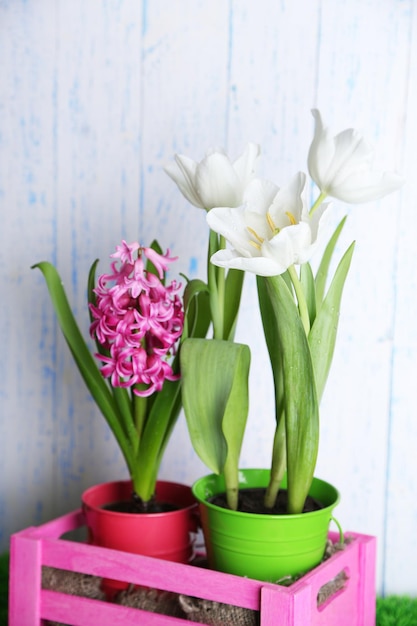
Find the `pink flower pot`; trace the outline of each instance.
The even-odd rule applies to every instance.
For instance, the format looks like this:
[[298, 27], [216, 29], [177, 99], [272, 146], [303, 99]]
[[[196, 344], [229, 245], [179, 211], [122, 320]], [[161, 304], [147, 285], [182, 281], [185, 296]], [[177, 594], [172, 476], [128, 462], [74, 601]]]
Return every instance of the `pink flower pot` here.
[[[127, 480], [100, 484], [87, 489], [82, 496], [82, 507], [87, 522], [89, 544], [180, 563], [188, 563], [193, 555], [193, 535], [197, 530], [197, 504], [189, 486], [176, 483], [159, 481], [156, 487], [156, 500], [178, 506], [177, 510], [160, 513], [147, 513], [143, 514], [123, 513], [107, 510], [103, 506], [116, 502], [129, 500], [132, 493], [132, 482]], [[111, 589], [117, 590], [128, 585], [118, 582], [106, 580], [103, 586], [107, 593], [111, 593]]]

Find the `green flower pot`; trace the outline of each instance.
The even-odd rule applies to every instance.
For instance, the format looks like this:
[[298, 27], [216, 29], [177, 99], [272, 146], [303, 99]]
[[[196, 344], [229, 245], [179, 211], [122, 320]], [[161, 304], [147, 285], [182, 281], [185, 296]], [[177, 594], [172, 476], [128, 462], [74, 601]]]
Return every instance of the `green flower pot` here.
[[[199, 479], [193, 484], [192, 491], [199, 503], [201, 520], [206, 546], [209, 565], [212, 569], [264, 581], [275, 582], [285, 576], [293, 576], [304, 573], [318, 565], [323, 558], [332, 511], [339, 501], [339, 493], [332, 485], [314, 477], [309, 494], [321, 502], [324, 508], [313, 512], [294, 515], [266, 515], [238, 512], [222, 508], [206, 501], [209, 497], [225, 492], [225, 487], [223, 477], [212, 474]], [[269, 479], [269, 470], [255, 469], [239, 471], [239, 488], [252, 487], [266, 487]]]

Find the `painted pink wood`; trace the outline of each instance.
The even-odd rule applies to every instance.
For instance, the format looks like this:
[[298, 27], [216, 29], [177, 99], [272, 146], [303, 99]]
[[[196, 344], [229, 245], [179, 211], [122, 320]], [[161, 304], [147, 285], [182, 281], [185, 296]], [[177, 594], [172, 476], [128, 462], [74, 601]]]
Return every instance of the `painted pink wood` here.
[[[42, 616], [47, 619], [67, 621], [71, 615], [71, 626], [90, 626], [98, 624], [102, 626], [137, 626], [141, 623], [146, 623], [146, 626], [160, 626], [171, 625], [184, 626], [184, 620], [163, 615], [102, 602], [86, 598], [81, 598], [51, 591], [43, 590], [41, 594], [42, 602]], [[197, 622], [187, 621], [187, 624], [193, 626]], [[140, 621], [141, 616], [146, 621]]]
[[[260, 611], [262, 626], [371, 626], [375, 625], [375, 537], [349, 533], [354, 539], [346, 548], [305, 576], [289, 588], [208, 570], [194, 566], [168, 562], [59, 539], [60, 535], [85, 523], [79, 510], [36, 528], [29, 528], [12, 536], [10, 582], [10, 626], [39, 626], [41, 618], [64, 621], [70, 619], [75, 626], [83, 626], [91, 623], [91, 619], [105, 626], [122, 623], [126, 625], [137, 623], [138, 611], [98, 601], [69, 596], [41, 590], [40, 574], [42, 565], [106, 577], [236, 605]], [[349, 578], [344, 588], [333, 596], [321, 607], [317, 608], [317, 595], [321, 587], [342, 571], [346, 571]], [[147, 614], [147, 624], [185, 624], [184, 620]], [[330, 532], [330, 538], [337, 541], [338, 535]]]
[[41, 571], [41, 556], [42, 544], [31, 537], [31, 532], [37, 529], [28, 529], [25, 533], [11, 538], [10, 559], [11, 565], [9, 587], [9, 624], [16, 626], [38, 626], [40, 622], [40, 603]]

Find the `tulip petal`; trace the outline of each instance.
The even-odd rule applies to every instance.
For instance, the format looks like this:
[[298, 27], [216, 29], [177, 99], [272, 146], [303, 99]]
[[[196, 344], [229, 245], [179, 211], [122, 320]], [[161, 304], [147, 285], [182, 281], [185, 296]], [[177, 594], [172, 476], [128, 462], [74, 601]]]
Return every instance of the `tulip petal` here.
[[241, 257], [236, 251], [230, 250], [220, 250], [211, 257], [211, 262], [215, 265], [222, 267], [232, 268], [253, 273], [262, 276], [272, 276], [280, 274], [286, 271], [287, 268], [282, 265], [275, 259], [260, 256], [256, 257]]
[[205, 158], [197, 167], [195, 181], [196, 188], [202, 202], [206, 208], [210, 208], [220, 206], [235, 206], [240, 203], [241, 191], [241, 183], [229, 159], [226, 155], [219, 152], [214, 152]]
[[253, 181], [246, 192], [250, 202], [240, 207], [216, 207], [207, 214], [206, 219], [211, 229], [224, 237], [231, 245], [233, 249], [220, 251], [211, 257], [211, 262], [215, 265], [249, 271], [262, 276], [272, 276], [284, 273], [292, 265], [306, 262], [311, 256], [317, 245], [317, 235], [323, 231], [319, 226], [328, 205], [319, 206], [311, 218], [301, 196], [305, 182], [305, 175], [299, 172], [286, 187], [280, 189], [267, 181]]
[[255, 174], [255, 166], [260, 154], [260, 146], [252, 142], [249, 142], [246, 147], [244, 151], [233, 163], [233, 167], [239, 178], [243, 182], [251, 179]]
[[271, 205], [279, 189], [275, 184], [268, 180], [256, 178], [249, 183], [246, 189], [244, 196], [244, 202], [249, 211], [265, 214], [265, 213]]
[[195, 190], [193, 182], [197, 165], [193, 160], [183, 155], [176, 155], [175, 158], [178, 169], [173, 163], [165, 166], [164, 170], [177, 185], [179, 189], [184, 196], [190, 203], [199, 208], [204, 208], [198, 195]]
[[251, 257], [255, 249], [250, 243], [251, 239], [250, 234], [247, 228], [247, 222], [244, 209], [242, 208], [217, 207], [211, 210], [206, 217], [209, 227], [214, 231], [226, 238], [229, 242], [241, 255]]
[[378, 199], [400, 187], [404, 182], [402, 178], [394, 173], [373, 171], [372, 167], [373, 159], [373, 151], [371, 147], [359, 132], [353, 129], [347, 129], [332, 137], [330, 132], [324, 125], [319, 111], [315, 109], [311, 111], [315, 119], [315, 130], [308, 156], [308, 167], [311, 177], [323, 193], [349, 203], [365, 202]]
[[332, 196], [345, 202], [350, 203], [360, 203], [379, 199], [388, 194], [400, 188], [404, 183], [404, 178], [395, 173], [379, 171], [369, 171], [367, 172], [356, 172], [351, 175], [340, 185], [335, 187], [332, 192]]

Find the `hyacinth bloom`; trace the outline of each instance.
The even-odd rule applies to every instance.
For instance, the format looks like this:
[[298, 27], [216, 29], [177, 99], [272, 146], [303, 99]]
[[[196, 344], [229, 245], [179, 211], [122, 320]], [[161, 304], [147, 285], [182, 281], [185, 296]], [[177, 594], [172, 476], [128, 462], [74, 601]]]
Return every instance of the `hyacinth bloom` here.
[[[96, 301], [90, 304], [93, 321], [90, 328], [91, 336], [96, 339], [103, 349], [97, 356], [104, 364], [100, 370], [103, 376], [110, 379], [113, 387], [131, 387], [134, 394], [141, 396], [148, 396], [161, 389], [165, 380], [175, 380], [179, 377], [174, 375], [169, 360], [175, 352], [177, 342], [182, 333], [184, 317], [182, 303], [177, 293], [180, 287], [174, 280], [167, 287], [161, 282], [169, 265], [174, 259], [169, 256], [169, 251], [163, 256], [151, 248], [142, 247], [136, 242], [129, 244], [123, 241], [112, 256], [115, 260], [111, 265], [112, 273], [100, 275], [95, 291]], [[144, 259], [150, 261], [158, 271], [158, 276], [146, 269]]]
[[220, 250], [211, 257], [211, 262], [218, 266], [245, 270], [263, 276], [272, 276], [284, 273], [291, 265], [305, 263], [313, 254], [322, 230], [322, 218], [328, 205], [322, 204], [311, 217], [301, 195], [305, 184], [305, 175], [300, 172], [292, 180], [289, 185], [280, 189], [275, 185], [267, 181], [256, 180], [249, 186], [245, 205], [237, 208], [219, 207], [212, 210], [207, 214], [207, 221], [211, 229], [220, 234], [228, 240], [233, 248]]
[[311, 177], [325, 196], [330, 196], [348, 203], [360, 203], [378, 199], [399, 188], [404, 182], [403, 178], [395, 173], [373, 170], [373, 150], [361, 134], [356, 129], [347, 129], [334, 136], [331, 132], [323, 123], [320, 112], [314, 108], [312, 112], [315, 120], [315, 131], [308, 155], [308, 168]]
[[243, 203], [246, 188], [255, 175], [255, 168], [260, 152], [259, 145], [249, 142], [243, 152], [233, 163], [223, 150], [209, 150], [201, 162], [197, 162], [183, 155], [175, 155], [176, 164], [171, 164], [166, 167], [165, 171], [177, 185], [184, 197], [194, 206], [208, 210], [218, 206], [227, 206], [236, 207]]

